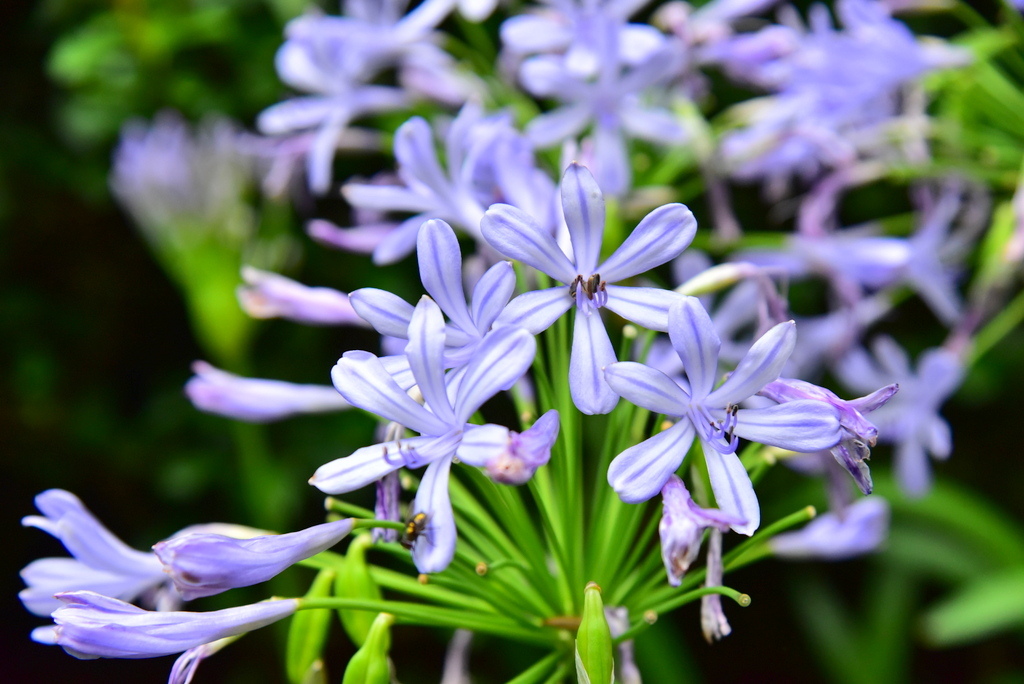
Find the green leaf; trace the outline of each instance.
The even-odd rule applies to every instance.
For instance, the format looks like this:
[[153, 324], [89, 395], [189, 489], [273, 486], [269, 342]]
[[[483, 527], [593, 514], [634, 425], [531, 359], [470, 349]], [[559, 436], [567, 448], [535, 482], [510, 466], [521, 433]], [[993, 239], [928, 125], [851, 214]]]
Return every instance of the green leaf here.
[[[287, 640], [286, 659], [286, 667], [289, 680], [292, 684], [304, 684], [308, 681], [316, 681], [316, 671], [322, 671], [321, 654], [329, 631], [331, 619], [331, 611], [327, 609], [311, 609], [298, 612], [293, 616]], [[307, 598], [320, 598], [328, 596], [337, 573], [332, 570], [326, 569], [319, 572], [306, 595]]]
[[928, 611], [924, 616], [922, 625], [926, 640], [937, 646], [951, 646], [976, 641], [1001, 631], [1024, 627], [1024, 567], [1017, 567], [982, 577]]
[[[381, 590], [371, 577], [365, 554], [367, 548], [373, 544], [369, 533], [356, 536], [350, 545], [346, 554], [346, 561], [343, 569], [338, 573], [335, 585], [335, 595], [344, 598], [381, 601], [382, 597]], [[365, 643], [372, 626], [375, 622], [375, 614], [364, 610], [339, 610], [338, 613], [344, 628], [349, 637], [358, 647]]]

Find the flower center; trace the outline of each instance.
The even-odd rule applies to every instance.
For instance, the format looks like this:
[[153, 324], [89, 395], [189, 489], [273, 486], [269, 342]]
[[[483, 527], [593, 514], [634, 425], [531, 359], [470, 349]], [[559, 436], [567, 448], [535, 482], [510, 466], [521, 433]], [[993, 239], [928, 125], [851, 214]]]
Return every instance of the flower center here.
[[606, 282], [601, 279], [600, 275], [595, 273], [586, 278], [582, 275], [577, 275], [570, 285], [569, 295], [574, 299], [579, 310], [583, 313], [589, 315], [592, 311], [603, 307], [607, 301]]
[[738, 446], [738, 437], [733, 433], [737, 423], [736, 415], [739, 407], [731, 404], [725, 408], [725, 417], [721, 420], [716, 421], [704, 405], [700, 404], [690, 408], [689, 417], [695, 426], [703, 441], [720, 453], [725, 454], [734, 453]]

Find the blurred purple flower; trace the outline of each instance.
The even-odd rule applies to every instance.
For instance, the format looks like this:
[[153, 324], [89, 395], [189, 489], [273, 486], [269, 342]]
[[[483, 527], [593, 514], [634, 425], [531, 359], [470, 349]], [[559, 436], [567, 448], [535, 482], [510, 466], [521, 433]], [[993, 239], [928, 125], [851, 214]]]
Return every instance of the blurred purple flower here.
[[196, 361], [191, 368], [195, 374], [185, 385], [185, 392], [196, 408], [206, 412], [242, 421], [258, 423], [276, 421], [296, 415], [337, 411], [349, 408], [349, 404], [330, 386], [298, 384], [275, 380], [242, 377], [219, 369], [203, 361]]
[[731, 525], [733, 530], [750, 536], [760, 524], [759, 505], [749, 477], [736, 452], [739, 438], [800, 452], [808, 452], [831, 448], [841, 440], [840, 426], [835, 408], [823, 402], [803, 400], [757, 409], [739, 409], [738, 405], [777, 378], [794, 346], [796, 331], [792, 322], [778, 324], [757, 340], [726, 381], [715, 390], [720, 342], [708, 315], [696, 298], [686, 297], [671, 306], [669, 317], [669, 337], [684, 366], [689, 392], [659, 371], [635, 362], [613, 363], [604, 372], [613, 389], [630, 402], [654, 412], [679, 419], [673, 426], [617, 455], [608, 469], [608, 482], [625, 502], [636, 503], [648, 500], [660, 490], [682, 463], [695, 436], [700, 440], [717, 506], [727, 515], [742, 522]]
[[241, 307], [253, 318], [284, 318], [292, 321], [314, 325], [366, 325], [353, 308], [346, 293], [324, 287], [309, 287], [281, 275], [247, 266], [242, 268], [242, 276], [245, 283], [236, 290]]
[[776, 556], [794, 560], [817, 559], [832, 561], [841, 560], [876, 551], [887, 539], [889, 527], [889, 505], [883, 498], [872, 496], [860, 500], [849, 506], [840, 514], [830, 512], [817, 517], [800, 530], [778, 535], [769, 541], [770, 548]]
[[496, 321], [496, 325], [522, 326], [537, 335], [575, 305], [576, 311], [569, 375], [573, 402], [584, 414], [609, 413], [618, 399], [603, 376], [602, 369], [615, 361], [615, 354], [598, 310], [604, 307], [650, 330], [667, 330], [669, 305], [682, 296], [674, 292], [648, 287], [627, 287], [610, 284], [641, 274], [678, 256], [688, 246], [696, 231], [696, 222], [688, 208], [680, 204], [668, 204], [651, 211], [609, 258], [598, 264], [605, 225], [604, 198], [595, 180], [586, 168], [572, 163], [564, 174], [560, 188], [573, 254], [571, 261], [549, 234], [520, 209], [500, 203], [487, 210], [481, 225], [485, 238], [498, 252], [529, 265], [564, 284], [556, 287], [527, 293], [514, 299]]

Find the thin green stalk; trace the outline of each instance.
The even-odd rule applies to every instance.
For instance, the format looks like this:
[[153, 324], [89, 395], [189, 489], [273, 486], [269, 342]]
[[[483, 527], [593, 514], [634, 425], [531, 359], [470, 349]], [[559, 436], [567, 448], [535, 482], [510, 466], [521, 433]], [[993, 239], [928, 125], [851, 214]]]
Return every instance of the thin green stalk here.
[[1022, 291], [981, 329], [974, 338], [972, 346], [967, 356], [966, 365], [970, 367], [976, 364], [983, 356], [1012, 331], [1018, 329], [1024, 319], [1024, 291]]
[[343, 500], [332, 497], [328, 497], [325, 501], [325, 507], [327, 511], [339, 513], [348, 516], [367, 519], [376, 517], [374, 511], [350, 503]]
[[535, 663], [530, 667], [509, 681], [508, 684], [537, 684], [543, 681], [555, 667], [564, 656], [556, 650]]
[[[733, 600], [742, 607], [750, 606], [751, 600], [749, 596], [726, 586], [715, 586], [713, 587], [704, 587], [683, 594], [650, 609], [657, 615], [662, 615], [706, 595], [719, 594], [727, 597]], [[651, 626], [655, 622], [643, 620], [614, 639], [617, 644], [631, 639]]]

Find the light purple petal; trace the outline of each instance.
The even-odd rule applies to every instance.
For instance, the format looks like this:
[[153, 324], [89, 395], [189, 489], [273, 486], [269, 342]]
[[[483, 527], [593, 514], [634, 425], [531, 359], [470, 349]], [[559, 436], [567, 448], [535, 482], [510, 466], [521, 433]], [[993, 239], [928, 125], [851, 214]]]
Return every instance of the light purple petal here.
[[618, 401], [618, 397], [604, 378], [604, 369], [617, 361], [615, 354], [598, 309], [593, 309], [588, 315], [578, 310], [575, 317], [572, 349], [570, 358], [569, 379], [570, 391], [575, 405], [582, 413], [590, 415], [607, 413], [612, 410]]
[[427, 187], [439, 196], [447, 196], [449, 192], [447, 181], [447, 175], [441, 168], [434, 145], [433, 134], [428, 123], [422, 117], [413, 117], [396, 130], [394, 144], [394, 154], [399, 164], [401, 175], [407, 179], [414, 179]]
[[382, 211], [393, 211], [421, 213], [433, 209], [432, 201], [404, 187], [372, 184], [346, 183], [341, 190], [342, 194], [349, 204], [360, 209]]
[[365, 254], [372, 253], [381, 241], [397, 227], [398, 223], [385, 223], [343, 228], [323, 219], [313, 219], [306, 224], [306, 232], [313, 239], [325, 246], [346, 251]]
[[678, 304], [673, 307], [670, 314], [669, 333], [673, 347], [683, 364], [683, 368], [694, 396], [700, 399], [708, 396], [718, 378], [718, 359], [721, 343], [709, 315], [697, 298], [687, 296]]
[[760, 521], [759, 505], [750, 479], [738, 456], [734, 453], [722, 454], [710, 446], [702, 444], [709, 475], [718, 508], [727, 514], [747, 522], [731, 526], [733, 530], [740, 534], [751, 535], [758, 528]]
[[422, 436], [402, 439], [397, 442], [387, 442], [360, 448], [348, 456], [333, 460], [319, 467], [308, 482], [326, 494], [339, 494], [357, 490], [378, 480], [401, 467], [421, 467], [427, 460], [426, 454], [433, 454], [431, 447], [438, 441], [448, 444], [447, 437]]
[[246, 313], [255, 318], [282, 318], [312, 325], [332, 325], [361, 324], [362, 320], [356, 315], [346, 294], [328, 287], [310, 287], [278, 274], [246, 266], [241, 269], [245, 284], [237, 289], [239, 303]]
[[165, 581], [165, 577], [159, 569], [159, 563], [152, 554], [147, 554], [156, 564], [150, 569], [149, 576], [127, 575], [93, 568], [76, 559], [63, 557], [37, 559], [21, 570], [20, 575], [28, 587], [17, 594], [25, 608], [36, 615], [47, 617], [63, 604], [53, 596], [65, 591], [88, 590], [128, 601], [133, 600], [148, 589]]
[[669, 310], [673, 304], [683, 296], [673, 291], [647, 287], [631, 287], [610, 285], [605, 287], [609, 296], [605, 307], [626, 319], [650, 330], [665, 331], [669, 330]]
[[413, 543], [412, 556], [417, 569], [422, 573], [442, 572], [450, 563], [454, 556], [456, 541], [456, 528], [448, 488], [450, 470], [452, 459], [448, 457], [431, 464], [427, 469], [421, 481], [413, 506], [413, 513], [427, 513], [427, 520], [424, 530]]
[[568, 24], [557, 22], [546, 16], [524, 14], [512, 17], [503, 22], [500, 29], [501, 41], [505, 48], [521, 54], [541, 53], [559, 51], [568, 46], [572, 38], [572, 33]]
[[411, 369], [428, 408], [442, 421], [449, 426], [456, 422], [447, 395], [444, 376], [445, 325], [442, 313], [437, 304], [427, 296], [423, 296], [415, 308], [409, 328], [409, 343], [406, 348], [406, 355]]
[[502, 452], [508, 449], [509, 445], [511, 432], [508, 428], [493, 424], [488, 424], [480, 426], [468, 426], [456, 453], [459, 460], [466, 464], [478, 467], [485, 467], [490, 460]]
[[340, 393], [353, 405], [392, 421], [400, 423], [419, 433], [426, 435], [441, 435], [449, 430], [449, 426], [410, 397], [397, 385], [376, 356], [365, 351], [351, 351], [345, 353], [332, 370], [332, 381]]
[[589, 108], [582, 104], [562, 106], [533, 118], [527, 126], [525, 132], [530, 142], [540, 148], [545, 148], [556, 144], [564, 140], [573, 139], [580, 135], [589, 122], [591, 114]]
[[799, 400], [758, 409], [740, 409], [737, 413], [734, 433], [741, 438], [767, 445], [804, 453], [829, 449], [839, 442], [842, 434], [836, 409], [827, 403], [810, 400]]
[[333, 161], [342, 134], [349, 121], [348, 117], [343, 117], [336, 115], [330, 119], [317, 131], [309, 150], [306, 167], [310, 190], [317, 194], [325, 194], [329, 188], [333, 173]]
[[513, 326], [525, 328], [535, 335], [548, 329], [558, 318], [572, 307], [573, 300], [565, 286], [560, 286], [522, 294], [512, 300], [494, 323], [494, 327]]
[[476, 330], [480, 332], [488, 331], [507, 305], [515, 289], [516, 281], [514, 269], [510, 261], [501, 261], [489, 268], [475, 285], [473, 290], [471, 314]]
[[616, 282], [650, 270], [677, 257], [691, 242], [696, 232], [697, 224], [690, 210], [683, 204], [667, 204], [652, 211], [640, 222], [630, 235], [597, 270], [607, 282]]
[[373, 253], [373, 262], [377, 265], [386, 265], [394, 263], [407, 256], [414, 251], [418, 232], [427, 215], [419, 214], [404, 221], [399, 225], [380, 242]]
[[414, 307], [392, 293], [374, 288], [362, 288], [349, 294], [349, 299], [357, 314], [371, 325], [378, 332], [384, 335], [408, 339], [408, 327], [413, 315]]
[[417, 239], [417, 255], [421, 280], [427, 292], [454, 324], [466, 331], [475, 329], [468, 310], [462, 283], [462, 257], [457, 238], [452, 228], [442, 220], [434, 219], [424, 223], [420, 229]]
[[897, 444], [895, 448], [895, 469], [896, 477], [902, 491], [912, 498], [919, 498], [927, 494], [931, 487], [932, 481], [931, 468], [927, 454], [923, 445], [915, 439], [908, 439]]
[[617, 394], [636, 405], [656, 413], [672, 416], [683, 416], [687, 411], [691, 402], [690, 397], [670, 378], [660, 371], [637, 362], [616, 362], [605, 367], [605, 377], [608, 383]]
[[484, 336], [473, 355], [461, 384], [455, 407], [455, 417], [464, 424], [483, 404], [499, 391], [509, 389], [529, 368], [533, 361], [536, 349], [535, 338], [523, 328], [504, 327], [493, 330]]
[[595, 177], [602, 191], [608, 194], [618, 196], [628, 191], [632, 182], [632, 167], [627, 148], [626, 139], [620, 129], [600, 125], [595, 127], [593, 134], [593, 140]]
[[817, 517], [800, 530], [779, 535], [771, 539], [769, 543], [774, 555], [789, 559], [805, 559], [842, 560], [877, 550], [888, 536], [889, 522], [889, 504], [881, 497], [866, 497], [847, 507], [842, 517], [830, 512]]
[[267, 135], [278, 135], [311, 128], [318, 126], [330, 117], [338, 109], [338, 102], [335, 98], [312, 97], [299, 97], [276, 104], [264, 110], [257, 118], [256, 125], [260, 132]]
[[605, 205], [603, 196], [593, 176], [587, 168], [573, 161], [566, 170], [561, 181], [560, 189], [563, 212], [570, 236], [577, 273], [587, 275], [595, 273], [599, 258], [605, 227]]
[[550, 233], [539, 226], [534, 219], [521, 210], [510, 205], [502, 204], [494, 204], [485, 213], [481, 221], [481, 230], [484, 237], [491, 246], [506, 257], [523, 262], [566, 284], [572, 283], [578, 272], [556, 243]]
[[643, 107], [635, 105], [622, 107], [622, 126], [632, 137], [639, 138], [664, 145], [681, 144], [686, 141], [688, 134], [679, 117], [666, 109]]
[[652, 437], [622, 452], [610, 463], [607, 481], [625, 503], [640, 503], [657, 495], [673, 473], [679, 468], [694, 438], [693, 426], [689, 421], [684, 420]]
[[790, 320], [776, 325], [755, 342], [726, 381], [707, 397], [706, 404], [711, 407], [724, 407], [730, 404], [737, 404], [756, 393], [764, 386], [778, 377], [794, 348], [796, 336], [795, 323]]

